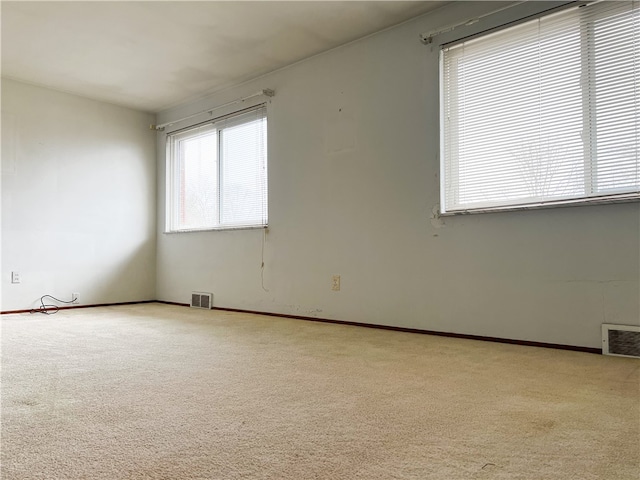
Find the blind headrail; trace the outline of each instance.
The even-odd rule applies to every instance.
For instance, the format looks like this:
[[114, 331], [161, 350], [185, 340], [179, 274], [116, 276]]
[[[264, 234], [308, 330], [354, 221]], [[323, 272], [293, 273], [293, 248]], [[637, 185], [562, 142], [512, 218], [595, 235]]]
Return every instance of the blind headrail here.
[[156, 125], [152, 124], [150, 126], [150, 130], [163, 131], [167, 127], [186, 120], [205, 114], [212, 115], [213, 111], [251, 99], [260, 96], [274, 97], [275, 91], [271, 89], [263, 89], [255, 93], [244, 97], [242, 97], [209, 109], [175, 120], [161, 124]]
[[[562, 11], [571, 8], [576, 8], [591, 4], [598, 3], [603, 0], [587, 0], [583, 1], [571, 1], [565, 4], [550, 8], [534, 14], [526, 16], [510, 22], [478, 32], [474, 34], [460, 38], [442, 45], [450, 45], [492, 32], [492, 31], [519, 24], [537, 17], [550, 14], [556, 11]], [[420, 41], [425, 45], [433, 44], [433, 38], [440, 35], [454, 30], [459, 27], [472, 25], [484, 18], [525, 3], [527, 1], [518, 1], [476, 17], [432, 31], [426, 33], [420, 34]]]

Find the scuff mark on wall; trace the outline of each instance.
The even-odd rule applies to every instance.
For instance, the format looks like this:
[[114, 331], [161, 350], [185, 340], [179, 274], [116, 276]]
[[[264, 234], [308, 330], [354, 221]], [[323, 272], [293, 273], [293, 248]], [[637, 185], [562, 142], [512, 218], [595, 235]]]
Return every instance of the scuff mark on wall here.
[[438, 204], [433, 207], [431, 211], [430, 222], [433, 227], [437, 229], [438, 229], [442, 228], [446, 226], [444, 220], [440, 217], [439, 212], [439, 206]]
[[325, 132], [325, 149], [327, 154], [334, 154], [357, 149], [357, 134], [356, 121], [352, 113], [345, 112], [343, 108], [339, 108], [337, 112], [333, 112], [327, 116], [324, 126]]

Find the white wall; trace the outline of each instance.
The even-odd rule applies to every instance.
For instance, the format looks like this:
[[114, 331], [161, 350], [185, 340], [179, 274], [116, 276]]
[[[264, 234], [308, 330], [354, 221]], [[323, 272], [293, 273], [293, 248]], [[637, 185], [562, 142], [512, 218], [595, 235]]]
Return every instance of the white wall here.
[[[438, 49], [419, 44], [418, 35], [493, 8], [487, 3], [450, 6], [403, 25], [201, 100], [162, 113], [157, 120], [163, 122], [218, 105], [265, 87], [278, 92], [268, 107], [270, 215], [264, 250], [264, 290], [261, 282], [262, 230], [168, 234], [158, 234], [157, 298], [186, 304], [193, 290], [214, 292], [216, 306], [580, 346], [600, 347], [600, 325], [604, 322], [637, 324], [639, 320], [639, 232], [640, 212], [638, 203], [448, 217], [442, 220], [431, 219], [439, 201], [438, 158]], [[164, 135], [159, 135], [159, 233], [164, 223]], [[342, 291], [331, 292], [331, 275], [342, 275]], [[495, 21], [506, 20], [501, 13]]]
[[[73, 292], [80, 292], [80, 304], [111, 303], [155, 299], [156, 179], [155, 136], [147, 126], [155, 121], [152, 115], [9, 80], [2, 79], [2, 311], [21, 310], [38, 305], [40, 295], [51, 294], [69, 301]], [[22, 284], [10, 284], [10, 271], [21, 272]]]

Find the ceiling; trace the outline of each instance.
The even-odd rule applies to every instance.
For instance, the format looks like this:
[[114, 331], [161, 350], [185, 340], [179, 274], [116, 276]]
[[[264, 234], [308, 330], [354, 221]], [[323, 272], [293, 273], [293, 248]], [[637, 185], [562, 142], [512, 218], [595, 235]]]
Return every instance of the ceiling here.
[[140, 1], [127, 2], [57, 1], [27, 2], [2, 0], [1, 5], [2, 75], [11, 78], [145, 111], [155, 112], [247, 80], [378, 31], [439, 7], [448, 2], [436, 1]]

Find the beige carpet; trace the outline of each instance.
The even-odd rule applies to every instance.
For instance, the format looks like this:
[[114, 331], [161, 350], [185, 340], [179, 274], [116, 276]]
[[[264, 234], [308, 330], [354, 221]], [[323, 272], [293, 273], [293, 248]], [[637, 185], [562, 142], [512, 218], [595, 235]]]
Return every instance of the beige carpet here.
[[12, 315], [2, 316], [2, 479], [444, 479], [640, 479], [640, 361], [597, 355], [258, 316], [151, 304], [63, 311], [54, 316]]

